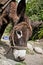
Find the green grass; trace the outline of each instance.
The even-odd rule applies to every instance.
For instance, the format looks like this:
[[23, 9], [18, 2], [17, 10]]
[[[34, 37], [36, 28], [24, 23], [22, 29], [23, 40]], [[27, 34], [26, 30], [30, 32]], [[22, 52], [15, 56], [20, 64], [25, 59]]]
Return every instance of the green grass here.
[[12, 23], [8, 24], [8, 25], [5, 30], [3, 35], [6, 36], [7, 35], [8, 36], [12, 29]]
[[16, 64], [14, 65], [26, 65], [26, 62], [20, 62]]

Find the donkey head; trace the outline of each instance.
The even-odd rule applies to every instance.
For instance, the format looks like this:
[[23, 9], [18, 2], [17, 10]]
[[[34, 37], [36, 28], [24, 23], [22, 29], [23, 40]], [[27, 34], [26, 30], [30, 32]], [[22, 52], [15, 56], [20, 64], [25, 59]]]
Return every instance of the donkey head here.
[[[21, 22], [23, 23], [20, 23], [15, 26], [14, 27], [11, 33], [10, 38], [11, 45], [15, 46], [19, 46], [19, 48], [22, 47], [27, 47], [27, 41], [29, 38], [31, 34], [29, 33], [32, 33], [30, 27], [29, 28], [26, 22]], [[17, 50], [13, 50], [13, 54], [16, 60], [21, 61], [19, 60], [24, 60], [26, 52], [27, 51], [23, 49], [23, 50], [18, 49], [20, 50], [15, 49]]]
[[[27, 18], [24, 17], [26, 5], [25, 1], [27, 0], [21, 0], [15, 8], [16, 9], [14, 9], [14, 5], [13, 7], [14, 10], [13, 9], [13, 13], [14, 11], [15, 10], [15, 14], [14, 14], [10, 16], [14, 19], [12, 20], [15, 21], [16, 25], [14, 25], [13, 29], [10, 35], [10, 41], [12, 46], [19, 46], [19, 48], [22, 47], [27, 47], [27, 41], [29, 38], [32, 32], [31, 29], [31, 25], [29, 23], [29, 26], [27, 20], [24, 20]], [[16, 60], [21, 61], [19, 60], [24, 60], [26, 52], [26, 50], [22, 49], [24, 50], [18, 49], [20, 50], [16, 49], [17, 50], [13, 49], [13, 54]], [[13, 2], [12, 5], [14, 4]], [[11, 10], [12, 10], [12, 9], [11, 8]]]

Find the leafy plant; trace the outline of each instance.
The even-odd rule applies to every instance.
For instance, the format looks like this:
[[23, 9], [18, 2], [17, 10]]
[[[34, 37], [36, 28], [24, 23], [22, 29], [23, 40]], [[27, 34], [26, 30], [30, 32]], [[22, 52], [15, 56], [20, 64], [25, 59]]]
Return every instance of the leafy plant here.
[[5, 30], [3, 35], [9, 35], [10, 31], [11, 32], [13, 25], [12, 27], [12, 23], [8, 24], [8, 25]]
[[[32, 20], [36, 20], [34, 21], [39, 20], [43, 20], [43, 2], [42, 4], [43, 0], [28, 0], [26, 6], [26, 13], [30, 18]], [[36, 18], [34, 16], [35, 14]], [[34, 17], [34, 18], [33, 19], [33, 17]]]
[[40, 30], [38, 31], [38, 35], [39, 39], [43, 38], [43, 26], [40, 26]]
[[33, 34], [31, 38], [32, 40], [41, 39], [43, 38], [43, 25], [40, 25], [38, 28], [33, 30]]
[[[31, 20], [32, 21], [43, 21], [43, 0], [27, 0], [26, 9], [26, 13], [29, 17]], [[33, 34], [31, 38], [32, 40], [39, 39], [43, 38], [43, 24], [41, 27], [40, 25], [37, 29], [33, 29]]]

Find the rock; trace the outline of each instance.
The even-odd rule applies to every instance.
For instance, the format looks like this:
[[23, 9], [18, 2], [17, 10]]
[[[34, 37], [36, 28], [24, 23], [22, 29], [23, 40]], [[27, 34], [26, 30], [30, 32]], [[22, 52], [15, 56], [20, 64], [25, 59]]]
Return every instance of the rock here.
[[13, 65], [11, 63], [5, 60], [1, 59], [0, 61], [0, 65]]
[[33, 46], [31, 44], [27, 43], [27, 47], [28, 49], [33, 51]]
[[39, 42], [39, 39], [37, 39], [36, 42]]
[[0, 61], [1, 59], [5, 60], [6, 58], [6, 56], [5, 58], [3, 54], [0, 54]]
[[31, 41], [26, 42], [33, 45], [35, 42], [31, 40]]
[[5, 51], [5, 49], [4, 48], [0, 46], [0, 53], [4, 55]]
[[15, 65], [17, 62], [14, 61], [9, 59], [10, 60], [6, 59], [7, 60], [3, 59], [0, 59], [0, 65]]
[[17, 63], [19, 63], [15, 61], [7, 58], [4, 56], [0, 54], [0, 65], [15, 65]]
[[10, 45], [10, 41], [8, 40], [4, 40], [2, 37], [1, 40], [3, 43], [4, 41], [6, 45], [7, 44], [9, 47]]
[[40, 46], [40, 42], [36, 41], [35, 40], [35, 44], [39, 44]]
[[34, 47], [34, 49], [33, 50], [37, 53], [42, 54], [43, 52], [42, 48], [38, 47]]

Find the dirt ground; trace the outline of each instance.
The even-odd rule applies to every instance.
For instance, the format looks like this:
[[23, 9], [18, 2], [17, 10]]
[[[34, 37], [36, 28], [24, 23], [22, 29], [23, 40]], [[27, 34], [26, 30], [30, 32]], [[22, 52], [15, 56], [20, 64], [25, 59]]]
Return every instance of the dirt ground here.
[[25, 60], [27, 65], [43, 65], [43, 55], [37, 54], [33, 54], [35, 55], [28, 55], [26, 56], [26, 60]]

